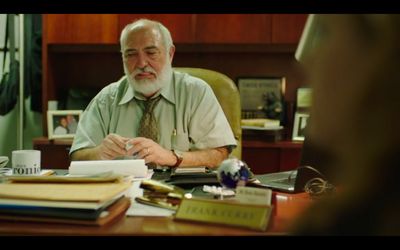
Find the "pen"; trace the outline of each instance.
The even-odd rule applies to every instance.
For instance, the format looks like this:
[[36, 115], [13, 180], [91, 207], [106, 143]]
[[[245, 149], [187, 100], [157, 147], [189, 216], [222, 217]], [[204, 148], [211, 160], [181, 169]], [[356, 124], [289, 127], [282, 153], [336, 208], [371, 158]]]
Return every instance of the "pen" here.
[[177, 131], [175, 127], [172, 132], [171, 139], [172, 149], [176, 147], [176, 143]]

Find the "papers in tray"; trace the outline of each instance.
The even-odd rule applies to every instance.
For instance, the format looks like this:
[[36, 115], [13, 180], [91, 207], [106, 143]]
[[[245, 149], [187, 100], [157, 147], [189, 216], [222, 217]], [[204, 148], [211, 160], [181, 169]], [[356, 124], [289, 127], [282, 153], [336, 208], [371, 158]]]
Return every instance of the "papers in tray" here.
[[174, 171], [175, 174], [184, 173], [206, 173], [207, 170], [206, 167], [179, 167], [181, 168], [176, 168]]
[[145, 163], [144, 159], [130, 159], [128, 160], [113, 160], [79, 161], [72, 161], [69, 170], [69, 175], [90, 175], [102, 173], [111, 171], [117, 174], [135, 176], [133, 177], [138, 177], [142, 178], [147, 177], [148, 173], [148, 169]]
[[278, 130], [283, 129], [283, 126], [274, 126], [266, 127], [250, 126], [242, 126], [244, 125], [240, 126], [243, 128], [241, 129], [257, 130]]

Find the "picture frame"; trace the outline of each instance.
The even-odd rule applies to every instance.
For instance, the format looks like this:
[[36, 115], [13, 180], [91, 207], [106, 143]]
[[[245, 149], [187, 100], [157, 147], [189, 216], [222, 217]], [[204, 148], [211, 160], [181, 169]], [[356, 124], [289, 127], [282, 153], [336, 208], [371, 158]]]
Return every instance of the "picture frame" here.
[[47, 110], [47, 116], [48, 138], [51, 139], [61, 139], [74, 138], [76, 131], [77, 126], [82, 114], [83, 110]]
[[[238, 77], [237, 82], [240, 95], [242, 111], [242, 119], [264, 118], [275, 119], [280, 119], [276, 117], [273, 117], [273, 113], [267, 111], [269, 107], [270, 109], [273, 102], [282, 104], [284, 100], [284, 97], [286, 85], [286, 77]], [[270, 101], [272, 97], [274, 100]]]
[[297, 141], [304, 141], [305, 137], [305, 130], [308, 122], [309, 114], [307, 113], [303, 113], [297, 112], [295, 113], [294, 122], [292, 136], [292, 140]]
[[311, 107], [312, 99], [312, 88], [308, 87], [301, 87], [297, 89], [297, 94], [296, 98], [297, 108], [300, 108], [307, 109]]

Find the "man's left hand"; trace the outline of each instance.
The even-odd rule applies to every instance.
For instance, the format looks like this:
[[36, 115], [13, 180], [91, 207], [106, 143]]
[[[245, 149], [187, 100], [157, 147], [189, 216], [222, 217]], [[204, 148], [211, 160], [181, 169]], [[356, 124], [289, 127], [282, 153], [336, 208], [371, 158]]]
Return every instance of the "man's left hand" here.
[[152, 140], [147, 138], [141, 137], [135, 137], [127, 142], [134, 146], [128, 150], [127, 153], [129, 155], [136, 155], [140, 158], [145, 160], [145, 163], [154, 163], [160, 166], [174, 166], [176, 162], [176, 158], [171, 150], [165, 149], [158, 144]]

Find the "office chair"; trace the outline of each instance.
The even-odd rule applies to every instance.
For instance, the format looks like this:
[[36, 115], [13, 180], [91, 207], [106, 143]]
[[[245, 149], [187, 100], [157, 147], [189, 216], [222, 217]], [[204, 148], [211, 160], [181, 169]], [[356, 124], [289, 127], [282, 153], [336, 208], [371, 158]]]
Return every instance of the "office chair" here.
[[237, 143], [237, 147], [232, 151], [231, 155], [241, 160], [242, 148], [241, 112], [240, 96], [236, 85], [230, 78], [223, 74], [212, 70], [199, 68], [177, 67], [173, 68], [177, 71], [189, 74], [189, 75], [200, 78], [206, 82], [210, 85], [220, 104], [230, 125]]

